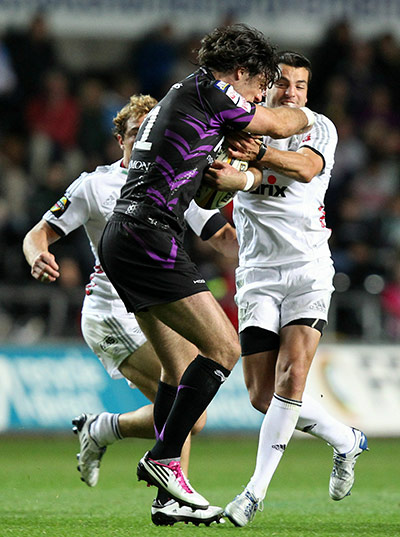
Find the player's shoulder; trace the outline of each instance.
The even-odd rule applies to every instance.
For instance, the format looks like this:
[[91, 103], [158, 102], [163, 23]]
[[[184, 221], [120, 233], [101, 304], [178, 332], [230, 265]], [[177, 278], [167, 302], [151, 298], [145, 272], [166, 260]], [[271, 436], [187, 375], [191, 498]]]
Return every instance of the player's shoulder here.
[[108, 178], [111, 178], [123, 173], [127, 174], [127, 170], [120, 167], [121, 161], [118, 161], [114, 163], [109, 165], [104, 165], [96, 167], [96, 169], [90, 172], [82, 172], [78, 178], [71, 184], [70, 188], [92, 188], [101, 182], [102, 182]]
[[90, 181], [92, 180], [95, 181], [104, 176], [121, 172], [125, 169], [121, 167], [121, 160], [120, 160], [108, 165], [97, 166], [96, 169], [91, 172], [85, 173], [85, 180]]
[[321, 113], [314, 112], [315, 116], [315, 120], [314, 127], [317, 128], [324, 128], [331, 132], [335, 132], [336, 134], [337, 130], [336, 127], [332, 120], [328, 118], [328, 117]]

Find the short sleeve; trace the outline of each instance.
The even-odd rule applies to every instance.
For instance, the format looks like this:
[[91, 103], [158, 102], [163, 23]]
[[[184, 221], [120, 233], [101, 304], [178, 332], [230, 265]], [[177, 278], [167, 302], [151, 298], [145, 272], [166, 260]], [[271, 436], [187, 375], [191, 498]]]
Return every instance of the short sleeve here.
[[86, 178], [87, 174], [82, 174], [79, 178], [74, 181], [67, 189], [64, 195], [43, 215], [43, 219], [59, 233], [66, 235], [87, 222], [90, 214], [90, 196], [88, 192], [90, 185]]

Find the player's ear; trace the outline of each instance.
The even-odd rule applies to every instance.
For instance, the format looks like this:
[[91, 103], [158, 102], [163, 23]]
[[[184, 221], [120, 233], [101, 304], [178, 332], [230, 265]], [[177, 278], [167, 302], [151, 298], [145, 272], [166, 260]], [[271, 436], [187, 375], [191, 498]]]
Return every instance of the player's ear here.
[[242, 67], [238, 67], [235, 71], [235, 76], [236, 80], [240, 80], [245, 74], [246, 73], [246, 69]]
[[122, 136], [119, 134], [117, 134], [116, 137], [119, 145], [122, 150], [124, 150], [124, 142]]

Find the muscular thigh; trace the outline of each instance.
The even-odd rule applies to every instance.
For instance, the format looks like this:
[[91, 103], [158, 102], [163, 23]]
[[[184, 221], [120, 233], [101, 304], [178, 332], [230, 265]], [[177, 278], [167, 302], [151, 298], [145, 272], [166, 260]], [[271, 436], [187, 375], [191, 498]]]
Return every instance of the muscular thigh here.
[[[137, 315], [142, 327], [142, 321], [148, 322], [155, 318], [194, 345], [203, 356], [214, 359], [229, 369], [233, 367], [240, 354], [240, 348], [236, 331], [226, 315], [209, 291], [196, 294], [171, 303], [154, 306], [150, 308], [149, 312], [142, 312]], [[145, 330], [156, 350], [160, 343], [155, 340], [159, 337], [164, 338], [163, 334], [160, 330], [156, 335]]]
[[191, 343], [156, 317], [150, 312], [143, 312], [137, 315], [138, 320], [143, 331], [148, 337], [151, 344], [161, 363], [161, 380], [169, 384], [177, 386], [182, 375], [188, 365], [198, 354], [198, 349]]

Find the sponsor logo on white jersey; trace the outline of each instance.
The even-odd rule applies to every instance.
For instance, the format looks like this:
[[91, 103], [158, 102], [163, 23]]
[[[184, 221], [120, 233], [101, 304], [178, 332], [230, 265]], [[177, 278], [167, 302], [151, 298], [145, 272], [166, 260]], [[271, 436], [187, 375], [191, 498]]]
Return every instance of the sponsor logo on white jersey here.
[[281, 186], [276, 184], [261, 184], [258, 188], [250, 192], [250, 194], [262, 195], [266, 196], [286, 198], [286, 191], [288, 187], [286, 184]]

